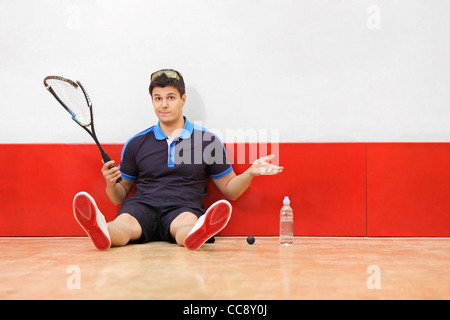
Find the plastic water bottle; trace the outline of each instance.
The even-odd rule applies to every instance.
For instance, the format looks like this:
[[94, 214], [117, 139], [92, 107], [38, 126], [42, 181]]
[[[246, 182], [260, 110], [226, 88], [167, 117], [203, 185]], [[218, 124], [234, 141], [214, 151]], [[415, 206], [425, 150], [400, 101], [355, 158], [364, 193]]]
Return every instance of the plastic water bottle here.
[[288, 196], [286, 196], [283, 201], [283, 206], [280, 212], [280, 245], [284, 245], [288, 246], [293, 244], [293, 211], [290, 205], [290, 200]]

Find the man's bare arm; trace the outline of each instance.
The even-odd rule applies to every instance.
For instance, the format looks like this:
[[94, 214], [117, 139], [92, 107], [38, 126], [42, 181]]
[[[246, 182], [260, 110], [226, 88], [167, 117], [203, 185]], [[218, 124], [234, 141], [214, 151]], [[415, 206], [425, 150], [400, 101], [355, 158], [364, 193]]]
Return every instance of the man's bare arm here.
[[117, 166], [110, 169], [107, 168], [115, 162], [113, 160], [104, 164], [101, 170], [106, 182], [106, 192], [111, 202], [115, 205], [120, 205], [124, 199], [128, 196], [135, 184], [135, 181], [132, 181], [124, 179], [119, 183], [116, 183], [116, 180], [121, 177], [121, 173]]

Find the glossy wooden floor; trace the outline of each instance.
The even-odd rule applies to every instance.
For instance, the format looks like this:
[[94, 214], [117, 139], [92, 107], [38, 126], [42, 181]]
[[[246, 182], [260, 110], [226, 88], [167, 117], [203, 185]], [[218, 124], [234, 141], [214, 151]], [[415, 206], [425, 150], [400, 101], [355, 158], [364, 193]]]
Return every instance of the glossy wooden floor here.
[[257, 237], [255, 245], [249, 246], [243, 237], [222, 237], [194, 252], [178, 246], [162, 242], [116, 248], [103, 252], [96, 251], [88, 238], [0, 238], [0, 299], [262, 299], [450, 299], [450, 238], [296, 238], [293, 247], [280, 247], [276, 238]]

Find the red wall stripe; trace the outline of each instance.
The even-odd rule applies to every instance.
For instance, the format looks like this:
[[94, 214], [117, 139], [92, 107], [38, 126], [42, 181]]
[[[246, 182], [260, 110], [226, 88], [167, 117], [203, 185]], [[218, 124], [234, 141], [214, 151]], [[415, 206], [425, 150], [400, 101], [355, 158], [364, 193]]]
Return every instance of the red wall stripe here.
[[450, 236], [450, 143], [374, 143], [368, 145], [368, 236], [439, 236], [446, 237]]
[[[227, 228], [220, 235], [240, 235], [273, 236], [278, 235], [278, 215], [284, 195], [290, 196], [295, 217], [294, 234], [300, 236], [450, 236], [450, 144], [446, 143], [279, 143], [279, 163], [286, 168], [282, 175], [255, 178], [248, 191], [233, 203], [233, 215]], [[77, 144], [2, 144], [0, 148], [0, 154], [2, 183], [0, 187], [0, 236], [82, 236], [86, 235], [72, 217], [72, 197], [79, 191], [86, 191], [93, 195], [108, 221], [114, 219], [119, 208], [110, 203], [104, 191], [105, 184], [100, 172], [101, 164], [99, 153], [95, 145]], [[103, 146], [111, 157], [119, 162], [122, 145], [111, 144]], [[206, 206], [222, 197], [210, 181]], [[248, 168], [249, 164], [234, 164], [237, 174]], [[250, 147], [246, 144], [247, 155]], [[236, 160], [236, 152], [232, 156]]]

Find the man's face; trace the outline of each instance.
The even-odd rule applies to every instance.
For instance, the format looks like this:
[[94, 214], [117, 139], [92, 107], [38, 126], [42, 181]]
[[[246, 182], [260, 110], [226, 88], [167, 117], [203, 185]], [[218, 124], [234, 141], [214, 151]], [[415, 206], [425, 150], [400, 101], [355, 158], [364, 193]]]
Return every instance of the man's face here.
[[171, 86], [168, 86], [163, 88], [159, 87], [155, 87], [153, 90], [152, 102], [154, 107], [155, 114], [156, 114], [160, 122], [166, 125], [169, 125], [178, 121], [183, 118], [183, 113], [182, 109], [186, 100], [186, 95], [180, 96], [179, 92], [176, 88]]

